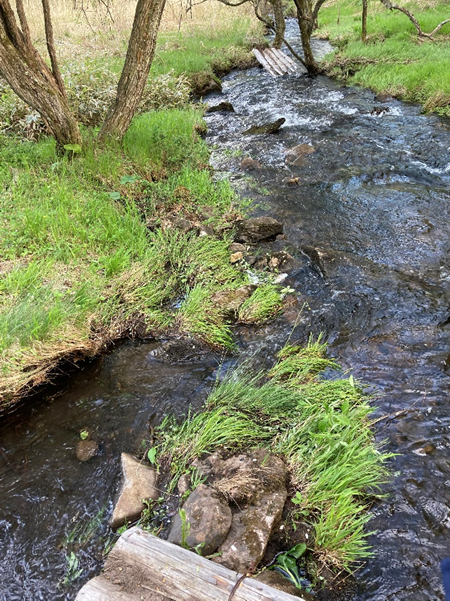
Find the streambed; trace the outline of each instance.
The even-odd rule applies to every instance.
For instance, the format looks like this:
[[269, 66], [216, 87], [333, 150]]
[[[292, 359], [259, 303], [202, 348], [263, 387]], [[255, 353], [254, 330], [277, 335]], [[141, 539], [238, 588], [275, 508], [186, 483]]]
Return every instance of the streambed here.
[[[208, 98], [209, 105], [225, 100], [233, 103], [236, 113], [218, 113], [207, 116], [213, 165], [221, 176], [231, 178], [242, 192], [259, 202], [255, 214], [268, 214], [285, 223], [288, 251], [299, 259], [300, 265], [284, 282], [298, 293], [302, 310], [296, 324], [297, 308], [259, 329], [244, 328], [237, 332], [241, 347], [260, 367], [268, 366], [289, 335], [304, 342], [310, 333], [323, 333], [330, 343], [330, 354], [373, 388], [377, 417], [409, 409], [396, 419], [380, 421], [376, 432], [398, 456], [392, 461], [393, 480], [386, 488], [387, 499], [374, 509], [372, 544], [376, 554], [358, 574], [359, 601], [443, 600], [438, 566], [440, 558], [450, 554], [450, 452], [449, 382], [450, 278], [448, 203], [450, 199], [450, 122], [421, 114], [419, 108], [395, 101], [377, 102], [370, 91], [348, 88], [325, 78], [310, 80], [302, 75], [275, 79], [259, 69], [233, 73], [225, 79], [223, 94]], [[172, 365], [153, 359], [155, 344], [127, 344], [85, 367], [62, 388], [56, 388], [31, 407], [4, 417], [0, 425], [0, 508], [1, 601], [73, 599], [81, 585], [99, 569], [112, 503], [119, 481], [119, 457], [121, 450], [134, 450], [141, 439], [149, 436], [148, 425], [157, 423], [168, 411], [185, 412], [189, 404], [199, 407], [214, 380], [221, 358], [211, 354], [194, 363]], [[100, 444], [100, 456], [80, 464], [74, 454], [80, 431], [86, 427]], [[270, 136], [242, 136], [242, 130], [281, 117], [287, 120], [278, 134]], [[61, 585], [66, 573], [66, 556], [76, 551], [83, 573], [73, 584]], [[296, 165], [286, 162], [286, 151], [303, 143], [315, 149]], [[94, 533], [81, 547], [66, 539], [78, 522]], [[262, 168], [246, 173], [239, 164], [246, 155], [260, 162]]]

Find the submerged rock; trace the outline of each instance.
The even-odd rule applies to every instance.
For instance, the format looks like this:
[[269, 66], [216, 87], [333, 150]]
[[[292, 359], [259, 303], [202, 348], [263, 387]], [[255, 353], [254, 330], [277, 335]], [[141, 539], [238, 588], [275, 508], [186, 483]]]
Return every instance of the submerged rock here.
[[86, 462], [90, 459], [98, 454], [98, 450], [99, 448], [98, 443], [92, 440], [82, 440], [78, 442], [76, 449], [76, 455], [79, 461]]
[[287, 150], [286, 155], [286, 162], [291, 165], [300, 166], [303, 162], [305, 157], [315, 152], [315, 149], [312, 145], [303, 143]]
[[210, 349], [203, 343], [197, 340], [189, 338], [181, 338], [164, 342], [157, 348], [151, 351], [148, 356], [151, 359], [164, 362], [175, 363], [187, 363], [201, 361], [206, 354], [210, 352]]
[[275, 219], [267, 216], [260, 217], [256, 217], [243, 220], [237, 222], [236, 227], [235, 241], [242, 243], [255, 243], [277, 237], [276, 236], [283, 233], [283, 225]]
[[137, 520], [145, 507], [142, 499], [157, 499], [159, 495], [156, 485], [157, 473], [153, 468], [143, 465], [131, 455], [122, 452], [121, 459], [123, 476], [124, 480], [119, 497], [114, 509], [110, 524], [113, 529], [115, 529], [130, 521]]
[[254, 170], [258, 170], [262, 167], [261, 163], [249, 157], [244, 157], [246, 158], [243, 158], [240, 165], [241, 169], [248, 170], [246, 171]]
[[235, 112], [233, 105], [229, 102], [223, 101], [225, 102], [221, 102], [217, 105], [208, 107], [205, 112], [207, 113], [216, 112]]
[[251, 127], [247, 130], [243, 132], [243, 135], [273, 134], [277, 133], [286, 120], [285, 118], [281, 118], [273, 122], [269, 123], [258, 126], [256, 125]]
[[[225, 540], [230, 529], [232, 521], [232, 513], [230, 508], [225, 502], [221, 500], [217, 492], [201, 483], [183, 505], [186, 515], [186, 525], [187, 531], [184, 542], [191, 548], [197, 548], [202, 555], [211, 555]], [[181, 546], [183, 539], [182, 529], [183, 525], [181, 517], [178, 513], [173, 521], [169, 536], [167, 541]]]

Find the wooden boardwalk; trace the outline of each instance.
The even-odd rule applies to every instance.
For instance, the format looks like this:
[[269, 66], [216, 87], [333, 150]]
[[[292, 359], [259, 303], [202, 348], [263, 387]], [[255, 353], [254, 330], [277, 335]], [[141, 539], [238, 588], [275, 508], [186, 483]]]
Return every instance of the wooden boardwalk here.
[[[191, 552], [162, 540], [134, 526], [123, 534], [109, 555], [103, 573], [86, 584], [77, 595], [76, 601], [228, 601], [240, 575], [218, 564]], [[290, 595], [250, 578], [245, 578], [239, 584], [232, 596], [233, 601], [304, 601], [299, 597]]]
[[273, 76], [279, 76], [291, 73], [296, 73], [300, 71], [305, 71], [303, 67], [294, 61], [280, 50], [273, 48], [269, 48], [263, 50], [253, 49], [253, 52], [259, 63]]

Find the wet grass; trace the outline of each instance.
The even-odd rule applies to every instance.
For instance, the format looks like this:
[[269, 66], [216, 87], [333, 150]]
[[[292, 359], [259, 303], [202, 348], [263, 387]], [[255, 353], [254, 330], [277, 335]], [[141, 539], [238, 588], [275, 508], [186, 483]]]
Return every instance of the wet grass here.
[[[111, 341], [134, 334], [139, 324], [140, 331], [155, 331], [175, 326], [180, 333], [195, 335], [215, 347], [233, 348], [231, 326], [211, 301], [212, 295], [219, 290], [236, 288], [248, 282], [248, 276], [229, 263], [230, 227], [239, 210], [240, 201], [227, 182], [215, 183], [205, 163], [208, 157], [206, 145], [196, 132], [202, 115], [194, 108], [156, 112], [136, 118], [121, 147], [97, 148], [87, 132], [85, 154], [72, 160], [56, 156], [53, 140], [47, 139], [35, 143], [6, 138], [0, 139], [0, 257], [0, 393], [5, 403], [28, 388], [46, 380], [47, 372], [64, 356], [96, 354]], [[168, 212], [198, 222], [204, 219], [224, 234], [217, 236], [197, 236], [196, 231], [182, 231], [166, 225]], [[267, 284], [273, 304], [268, 314], [277, 310], [281, 297], [273, 297], [273, 286]]]
[[291, 516], [294, 521], [306, 521], [314, 527], [314, 545], [308, 550], [316, 560], [337, 569], [351, 570], [371, 553], [367, 540], [366, 524], [371, 519], [368, 510], [374, 498], [380, 495], [380, 487], [387, 477], [386, 461], [389, 457], [375, 442], [369, 419], [372, 410], [360, 385], [351, 377], [324, 379], [321, 375], [325, 369], [334, 375], [338, 365], [326, 356], [326, 344], [310, 341], [307, 347], [289, 346], [282, 350], [276, 364], [269, 374], [251, 372], [245, 365], [227, 373], [210, 394], [203, 412], [189, 416], [180, 426], [168, 417], [158, 430], [159, 443], [158, 454], [161, 465], [169, 465], [175, 482], [182, 473], [188, 471], [191, 460], [219, 449], [232, 453], [244, 448], [263, 447], [285, 458], [290, 472], [292, 497], [296, 507]]
[[[360, 41], [361, 29], [361, 5], [349, 0], [343, 3], [335, 3], [322, 9], [320, 15], [320, 34], [329, 36], [331, 41], [338, 46], [337, 56], [328, 63], [331, 75], [346, 79], [351, 83], [371, 88], [377, 92], [386, 92], [403, 100], [418, 102], [422, 104], [427, 111], [433, 111], [443, 115], [450, 116], [450, 23], [444, 26], [432, 41], [418, 37], [414, 27], [405, 15], [397, 11], [388, 11], [379, 4], [369, 3], [368, 38], [366, 45]], [[450, 13], [447, 2], [422, 3], [410, 2], [401, 5], [412, 11], [419, 21], [423, 31], [429, 33], [442, 21], [450, 17]]]

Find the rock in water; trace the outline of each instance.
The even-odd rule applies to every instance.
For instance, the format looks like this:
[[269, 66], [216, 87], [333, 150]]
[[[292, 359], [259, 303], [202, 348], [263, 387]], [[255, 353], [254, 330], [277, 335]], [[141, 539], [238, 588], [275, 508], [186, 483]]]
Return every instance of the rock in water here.
[[236, 225], [236, 230], [235, 241], [242, 243], [256, 243], [276, 237], [278, 235], [283, 233], [283, 225], [275, 219], [268, 217], [257, 217], [238, 221]]
[[218, 549], [220, 556], [213, 560], [233, 570], [243, 573], [258, 565], [264, 554], [273, 528], [281, 519], [284, 506], [287, 496], [286, 488], [278, 491], [262, 494], [254, 505], [250, 505], [241, 511], [233, 515], [233, 519], [230, 531], [225, 541]]
[[[218, 493], [201, 483], [183, 505], [186, 515], [186, 525], [189, 524], [185, 542], [190, 548], [197, 548], [203, 556], [211, 555], [225, 540], [230, 529], [232, 521], [232, 512], [228, 505], [220, 499]], [[182, 519], [178, 513], [173, 521], [169, 536], [167, 541], [182, 546]]]
[[286, 120], [285, 118], [281, 118], [273, 122], [269, 123], [258, 126], [252, 126], [247, 130], [243, 132], [243, 135], [273, 134], [277, 133]]
[[229, 102], [222, 102], [217, 105], [208, 107], [206, 110], [206, 113], [217, 112], [234, 112], [234, 108], [232, 104]]
[[142, 499], [157, 499], [159, 495], [156, 485], [157, 473], [153, 468], [143, 465], [131, 455], [122, 452], [121, 459], [124, 482], [110, 522], [111, 527], [115, 529], [130, 521], [137, 520], [145, 507]]
[[76, 451], [76, 455], [79, 461], [86, 462], [93, 457], [97, 455], [98, 451], [98, 443], [92, 440], [82, 440], [77, 444]]

